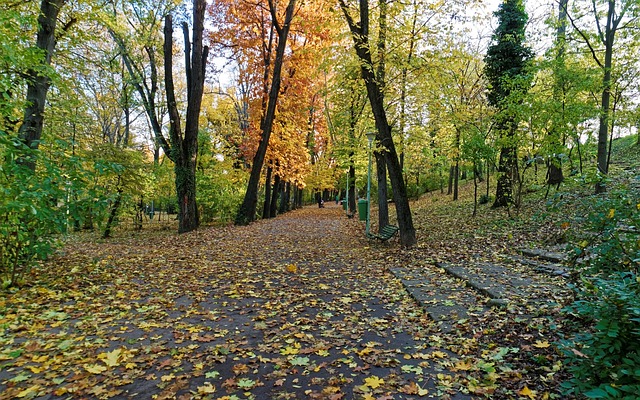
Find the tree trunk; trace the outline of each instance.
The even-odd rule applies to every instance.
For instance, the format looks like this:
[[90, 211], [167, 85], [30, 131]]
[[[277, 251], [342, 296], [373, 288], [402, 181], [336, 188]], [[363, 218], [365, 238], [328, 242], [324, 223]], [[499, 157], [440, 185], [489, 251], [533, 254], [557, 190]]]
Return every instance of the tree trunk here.
[[501, 149], [498, 170], [499, 174], [496, 189], [496, 198], [492, 206], [493, 208], [502, 207], [507, 207], [513, 203], [513, 173], [516, 161], [515, 156], [515, 148], [508, 146], [503, 146]]
[[458, 200], [459, 188], [459, 160], [456, 160], [456, 162], [454, 168], [454, 181], [453, 200], [456, 201]]
[[448, 186], [447, 195], [451, 195], [453, 190], [453, 185], [455, 170], [455, 166], [453, 165], [451, 165], [449, 171]]
[[[348, 175], [349, 173], [349, 177], [348, 210], [351, 215], [355, 214], [356, 210], [356, 193], [355, 170], [355, 166], [350, 164]], [[350, 154], [353, 156], [353, 153]]]
[[274, 180], [273, 188], [270, 203], [270, 207], [269, 218], [274, 218], [277, 216], [278, 198], [280, 194], [281, 181], [280, 176], [276, 173]]
[[165, 19], [164, 35], [165, 71], [165, 79], [167, 102], [170, 119], [170, 132], [171, 150], [174, 163], [176, 190], [179, 209], [178, 215], [179, 223], [179, 233], [189, 232], [196, 229], [199, 225], [199, 218], [196, 200], [196, 180], [195, 176], [198, 145], [197, 140], [199, 125], [199, 118], [204, 87], [204, 80], [208, 47], [203, 46], [203, 41], [205, 0], [195, 0], [193, 12], [193, 33], [192, 42], [189, 41], [189, 30], [187, 24], [183, 22], [183, 28], [185, 51], [185, 68], [187, 84], [187, 108], [184, 135], [181, 131], [180, 115], [178, 112], [174, 89], [172, 61], [173, 33], [172, 17], [168, 15]]
[[300, 208], [302, 207], [303, 199], [303, 188], [299, 187], [298, 186], [297, 199], [297, 207]]
[[258, 187], [261, 173], [275, 117], [276, 106], [281, 83], [281, 74], [287, 38], [294, 12], [295, 0], [289, 0], [285, 13], [285, 20], [281, 27], [276, 18], [276, 11], [273, 7], [273, 3], [269, 1], [272, 17], [272, 21], [275, 26], [278, 33], [278, 46], [277, 46], [272, 79], [272, 84], [270, 89], [267, 110], [262, 128], [262, 134], [257, 151], [253, 159], [251, 171], [246, 193], [235, 219], [236, 225], [246, 225], [255, 220], [256, 209], [258, 198]]
[[389, 225], [389, 215], [387, 181], [386, 166], [384, 156], [377, 151], [375, 153], [377, 177], [378, 195], [378, 229], [383, 227]]
[[120, 207], [122, 199], [123, 189], [119, 186], [121, 177], [118, 177], [118, 186], [116, 198], [111, 208], [108, 220], [105, 227], [102, 237], [104, 239], [111, 237], [111, 233], [112, 227]]
[[[27, 70], [27, 84], [26, 104], [22, 124], [19, 129], [19, 137], [30, 149], [37, 149], [42, 133], [44, 122], [44, 111], [47, 93], [50, 86], [50, 77], [37, 67]], [[56, 43], [56, 28], [57, 18], [61, 8], [67, 0], [42, 0], [40, 7], [40, 14], [38, 18], [38, 29], [36, 41], [36, 48], [44, 53], [43, 66], [50, 66], [52, 56]], [[24, 161], [24, 165], [35, 172], [35, 159], [30, 158]]]
[[264, 219], [269, 218], [270, 213], [271, 189], [271, 178], [273, 169], [270, 165], [267, 170], [265, 181], [265, 201], [264, 199], [262, 218]]
[[[556, 61], [556, 70], [554, 74], [554, 89], [553, 94], [555, 102], [564, 104], [565, 100], [564, 90], [565, 78], [566, 27], [567, 21], [567, 10], [568, 0], [560, 0], [558, 7], [558, 25], [556, 33], [556, 44], [557, 48]], [[564, 179], [561, 161], [556, 155], [554, 150], [553, 154], [548, 162], [548, 185], [559, 185]], [[549, 133], [549, 139], [551, 148], [555, 150], [557, 147], [561, 147], [557, 123], [555, 123]], [[563, 130], [564, 128], [564, 105], [562, 112]]]
[[383, 150], [393, 191], [393, 195], [400, 232], [400, 241], [403, 246], [410, 247], [416, 244], [416, 234], [412, 219], [405, 183], [387, 117], [383, 102], [383, 94], [374, 72], [374, 67], [369, 49], [368, 37], [369, 31], [368, 0], [360, 0], [360, 23], [356, 23], [349, 13], [348, 8], [344, 0], [340, 0], [340, 5], [350, 28], [354, 42], [356, 52], [361, 62], [361, 73], [367, 89], [367, 93], [374, 117], [377, 130], [377, 139]]
[[284, 212], [287, 212], [291, 210], [291, 183], [286, 181], [285, 186], [285, 190], [284, 203], [283, 201], [284, 207]]

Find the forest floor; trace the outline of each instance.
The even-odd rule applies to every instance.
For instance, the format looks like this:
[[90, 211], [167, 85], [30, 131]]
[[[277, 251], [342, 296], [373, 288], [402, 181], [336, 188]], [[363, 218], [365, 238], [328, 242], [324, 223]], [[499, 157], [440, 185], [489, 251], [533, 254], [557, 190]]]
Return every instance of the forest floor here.
[[[0, 398], [101, 398], [325, 399], [516, 398], [531, 399], [560, 398], [559, 384], [565, 378], [556, 342], [565, 330], [559, 310], [568, 300], [565, 278], [537, 272], [510, 258], [521, 248], [550, 244], [562, 231], [555, 224], [533, 223], [535, 208], [522, 210], [520, 217], [508, 218], [505, 211], [482, 206], [478, 217], [472, 217], [471, 188], [468, 184], [457, 203], [441, 193], [428, 194], [412, 204], [420, 244], [409, 251], [399, 246], [397, 237], [384, 244], [365, 239], [363, 222], [346, 218], [340, 206], [328, 203], [326, 209], [310, 206], [244, 227], [205, 227], [193, 233], [178, 235], [172, 230], [118, 231], [113, 239], [101, 240], [91, 233], [70, 237], [57, 255], [34, 271], [30, 286], [0, 294]], [[467, 286], [464, 281], [445, 272], [444, 267], [470, 269], [472, 276], [481, 276], [483, 266], [499, 272], [490, 279], [494, 288], [509, 288], [506, 301], [495, 306], [487, 294]], [[525, 283], [514, 289], [513, 281]]]

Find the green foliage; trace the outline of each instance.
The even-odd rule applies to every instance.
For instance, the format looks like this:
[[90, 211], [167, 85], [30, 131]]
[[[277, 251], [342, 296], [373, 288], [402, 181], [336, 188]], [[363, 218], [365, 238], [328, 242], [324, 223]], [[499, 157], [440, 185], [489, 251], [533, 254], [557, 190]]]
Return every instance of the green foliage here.
[[38, 173], [34, 173], [19, 162], [27, 157], [36, 157], [38, 152], [27, 148], [18, 139], [9, 136], [0, 131], [0, 146], [4, 159], [0, 167], [0, 283], [3, 288], [22, 285], [32, 267], [40, 261], [46, 258], [53, 252], [56, 242], [54, 234], [63, 232], [66, 226], [66, 213], [62, 205], [65, 198], [64, 184], [60, 180], [61, 174], [57, 165], [44, 158], [40, 161]]
[[576, 267], [588, 276], [597, 275], [606, 275], [617, 272], [633, 271], [637, 272], [640, 262], [640, 212], [637, 197], [625, 187], [621, 189], [613, 191], [606, 197], [589, 198], [589, 203], [583, 206], [590, 211], [577, 221], [586, 228], [586, 232], [577, 237], [571, 250], [574, 255]]
[[634, 398], [640, 391], [640, 277], [637, 272], [640, 264], [640, 203], [635, 192], [624, 187], [605, 196], [599, 196], [582, 221], [587, 232], [576, 239], [577, 245], [573, 247], [575, 264], [582, 277], [580, 285], [575, 287], [577, 300], [564, 311], [582, 318], [589, 328], [580, 327], [581, 332], [563, 345], [568, 369], [574, 376], [564, 384], [567, 393], [584, 395], [589, 398]]
[[488, 96], [489, 103], [500, 108], [504, 100], [519, 88], [528, 87], [530, 78], [526, 78], [523, 74], [529, 61], [532, 57], [532, 51], [524, 45], [525, 39], [525, 27], [528, 19], [522, 0], [507, 0], [499, 6], [499, 10], [495, 14], [499, 21], [499, 25], [494, 32], [492, 39], [492, 44], [488, 49], [485, 59], [485, 73], [490, 85]]
[[203, 174], [197, 174], [197, 196], [201, 222], [206, 223], [214, 221], [219, 221], [224, 223], [233, 221], [236, 212], [244, 196], [244, 187], [245, 179], [238, 175], [245, 174], [240, 171], [230, 169], [228, 170], [223, 170], [217, 173]]
[[245, 172], [234, 167], [235, 158], [228, 155], [230, 148], [223, 139], [217, 138], [208, 131], [201, 131], [198, 140], [198, 144], [200, 155], [198, 159], [198, 166], [196, 172], [197, 190], [197, 199], [201, 222], [206, 223], [217, 221], [223, 223], [231, 222], [235, 216], [238, 208], [242, 202], [246, 185], [247, 177]]
[[579, 300], [566, 309], [569, 312], [584, 318], [593, 323], [593, 328], [589, 332], [577, 334], [572, 340], [565, 343], [563, 348], [569, 372], [573, 374], [572, 378], [563, 384], [568, 394], [580, 394], [590, 398], [621, 398], [630, 399], [635, 398], [640, 391], [640, 276], [635, 272], [616, 272], [605, 278], [596, 278], [587, 282], [578, 292]]

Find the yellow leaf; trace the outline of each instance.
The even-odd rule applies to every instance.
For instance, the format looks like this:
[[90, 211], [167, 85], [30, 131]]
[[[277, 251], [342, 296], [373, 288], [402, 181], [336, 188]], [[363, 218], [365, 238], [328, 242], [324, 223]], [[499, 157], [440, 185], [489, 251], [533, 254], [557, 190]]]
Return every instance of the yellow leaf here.
[[636, 206], [638, 211], [640, 211], [640, 204], [639, 202]]
[[607, 218], [612, 219], [614, 217], [615, 213], [615, 209], [610, 209], [607, 215]]
[[119, 359], [122, 352], [122, 350], [120, 349], [115, 349], [110, 352], [103, 353], [98, 356], [108, 367], [118, 366], [119, 364]]
[[460, 371], [467, 371], [471, 369], [472, 365], [471, 361], [469, 360], [465, 361], [461, 360], [455, 364], [455, 370]]
[[175, 375], [173, 374], [168, 374], [170, 375], [165, 375], [161, 376], [161, 381], [165, 382], [170, 381], [175, 378]]
[[194, 369], [197, 370], [203, 370], [204, 366], [204, 364], [202, 363], [198, 363], [194, 364]]
[[376, 376], [373, 376], [365, 378], [365, 386], [367, 386], [373, 389], [377, 388], [383, 384], [384, 384], [384, 380]]
[[432, 358], [433, 357], [440, 358], [445, 358], [447, 356], [446, 353], [445, 353], [441, 351], [435, 351], [431, 353]]
[[31, 370], [32, 373], [37, 374], [41, 373], [42, 372], [48, 368], [45, 367], [27, 366], [28, 369]]
[[322, 357], [326, 357], [330, 355], [329, 351], [322, 349], [317, 351], [316, 350], [315, 354]]
[[534, 343], [533, 346], [533, 347], [540, 348], [547, 348], [551, 346], [548, 341], [544, 340], [546, 341], [536, 341], [535, 345]]
[[375, 398], [372, 394], [368, 393], [367, 392], [363, 398], [363, 400], [375, 400]]
[[525, 387], [517, 393], [522, 396], [528, 397], [533, 400], [535, 399], [536, 393], [537, 392], [530, 390], [526, 385]]
[[297, 273], [298, 269], [296, 264], [290, 264], [286, 266], [286, 270], [290, 273]]
[[38, 363], [42, 363], [46, 361], [47, 360], [49, 356], [47, 355], [44, 355], [40, 356], [35, 356], [32, 358], [32, 362]]
[[100, 365], [96, 364], [94, 365], [85, 365], [84, 368], [89, 372], [93, 374], [99, 374], [107, 370], [107, 367]]
[[202, 386], [197, 387], [198, 391], [198, 394], [210, 394], [215, 392], [215, 386], [211, 385], [209, 382], [204, 382], [206, 383]]
[[40, 385], [34, 385], [18, 393], [16, 397], [20, 398], [29, 397], [33, 397], [37, 394], [40, 389]]
[[301, 346], [299, 343], [294, 343], [293, 347], [291, 346], [286, 346], [285, 349], [281, 349], [280, 352], [283, 355], [295, 355], [299, 353]]

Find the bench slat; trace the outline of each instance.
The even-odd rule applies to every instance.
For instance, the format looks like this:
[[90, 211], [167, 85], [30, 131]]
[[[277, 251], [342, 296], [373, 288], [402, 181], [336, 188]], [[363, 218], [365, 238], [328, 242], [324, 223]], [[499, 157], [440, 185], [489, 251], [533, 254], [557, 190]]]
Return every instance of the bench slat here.
[[370, 233], [369, 236], [371, 238], [375, 238], [384, 241], [388, 240], [395, 235], [396, 231], [397, 233], [399, 229], [397, 226], [391, 225], [387, 225], [380, 229], [378, 234], [374, 234]]

